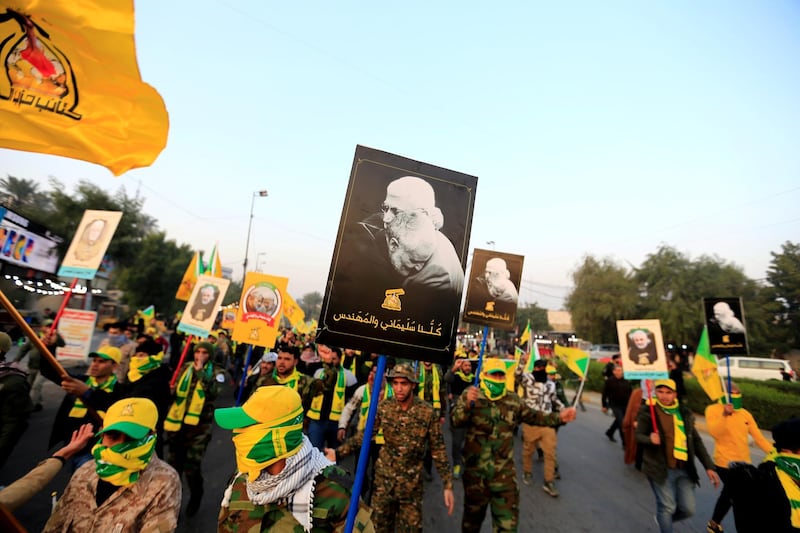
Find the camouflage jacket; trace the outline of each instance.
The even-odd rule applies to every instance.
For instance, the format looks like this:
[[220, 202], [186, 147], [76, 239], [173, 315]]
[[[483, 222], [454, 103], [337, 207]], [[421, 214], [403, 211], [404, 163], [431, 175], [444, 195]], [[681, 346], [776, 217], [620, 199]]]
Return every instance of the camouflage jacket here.
[[[304, 529], [289, 510], [285, 500], [264, 505], [258, 505], [251, 503], [247, 495], [245, 474], [237, 474], [230, 486], [231, 496], [228, 507], [221, 507], [218, 522], [218, 533], [253, 533], [269, 531], [275, 533], [304, 533]], [[314, 516], [310, 533], [340, 532], [344, 530], [351, 493], [349, 483], [345, 478], [346, 472], [336, 466], [329, 466], [320, 473], [315, 480], [312, 516]], [[353, 531], [368, 533], [374, 532], [368, 508], [361, 504]]]
[[170, 532], [176, 530], [181, 501], [181, 483], [176, 471], [166, 463], [154, 456], [149, 464], [142, 472], [138, 481], [128, 486], [119, 488], [98, 507], [96, 503], [96, 492], [98, 480], [94, 461], [87, 462], [75, 472], [44, 528], [42, 533], [69, 532], [73, 533], [108, 532], [122, 532], [159, 533]]
[[[380, 402], [373, 430], [373, 438], [379, 427], [382, 430], [385, 442], [380, 451], [375, 470], [375, 484], [388, 482], [395, 492], [401, 491], [407, 494], [422, 490], [422, 470], [424, 453], [427, 445], [430, 449], [432, 457], [445, 488], [452, 488], [452, 476], [439, 420], [431, 406], [414, 396], [412, 403], [407, 411], [403, 411], [395, 398], [389, 398]], [[344, 442], [337, 450], [337, 456], [344, 457], [359, 449], [363, 440], [363, 429]]]
[[463, 451], [465, 470], [470, 470], [484, 479], [495, 480], [506, 473], [516, 477], [516, 470], [514, 460], [514, 429], [522, 422], [532, 425], [557, 427], [562, 424], [558, 414], [546, 414], [527, 407], [515, 392], [509, 391], [501, 398], [495, 401], [489, 401], [481, 391], [475, 405], [471, 407], [466, 399], [468, 388], [458, 399], [451, 415], [452, 427], [463, 427], [467, 428]]

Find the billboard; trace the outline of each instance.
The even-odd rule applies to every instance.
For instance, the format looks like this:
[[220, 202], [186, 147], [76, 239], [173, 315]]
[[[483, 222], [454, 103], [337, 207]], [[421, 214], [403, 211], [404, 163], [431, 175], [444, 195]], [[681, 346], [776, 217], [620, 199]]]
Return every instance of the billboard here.
[[46, 228], [7, 208], [0, 206], [0, 259], [23, 268], [28, 268], [52, 274], [56, 273], [59, 261], [57, 246], [64, 241], [62, 237], [53, 234]]

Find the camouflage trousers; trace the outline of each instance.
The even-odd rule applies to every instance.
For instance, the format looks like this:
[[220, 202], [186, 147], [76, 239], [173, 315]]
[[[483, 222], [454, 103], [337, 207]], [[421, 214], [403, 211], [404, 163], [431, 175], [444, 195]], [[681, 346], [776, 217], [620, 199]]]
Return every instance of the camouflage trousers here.
[[385, 532], [416, 533], [422, 531], [422, 502], [423, 490], [420, 473], [416, 472], [415, 480], [405, 480], [395, 472], [390, 476], [375, 475], [371, 505], [373, 509], [372, 521], [377, 532]]
[[188, 426], [184, 424], [178, 432], [166, 432], [168, 449], [167, 456], [167, 461], [180, 475], [185, 473], [191, 492], [203, 491], [202, 460], [211, 439], [212, 428], [210, 424], [201, 424], [197, 426]]
[[491, 505], [493, 532], [516, 532], [518, 527], [519, 505], [519, 493], [515, 472], [510, 476], [505, 476], [501, 479], [488, 480], [481, 477], [475, 472], [468, 469], [463, 473], [464, 499], [464, 509], [462, 521], [462, 529], [463, 533], [479, 532], [486, 513], [487, 506]]

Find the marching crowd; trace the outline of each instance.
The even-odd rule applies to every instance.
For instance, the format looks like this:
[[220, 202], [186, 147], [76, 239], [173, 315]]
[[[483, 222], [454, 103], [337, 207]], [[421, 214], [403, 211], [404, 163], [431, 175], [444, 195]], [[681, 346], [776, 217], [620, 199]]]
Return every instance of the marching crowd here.
[[[181, 517], [182, 475], [190, 492], [186, 517], [220, 501], [205, 497], [202, 465], [214, 424], [231, 432], [237, 469], [221, 498], [217, 531], [343, 531], [351, 498], [359, 498], [353, 531], [421, 531], [423, 490], [434, 465], [443, 482], [442, 504], [450, 515], [454, 510], [453, 480], [461, 480], [464, 487], [462, 531], [479, 531], [489, 508], [494, 531], [518, 531], [519, 492], [514, 454], [515, 434], [523, 438], [522, 483], [532, 485], [532, 457], [537, 452], [544, 461], [543, 492], [558, 498], [557, 428], [574, 420], [577, 411], [566, 402], [555, 368], [544, 359], [510, 368], [503, 359], [459, 349], [451, 367], [389, 358], [371, 435], [365, 433], [379, 356], [315, 343], [313, 339], [285, 329], [271, 351], [235, 345], [223, 329], [186, 347], [176, 334], [168, 341], [155, 330], [118, 323], [108, 328], [108, 335], [91, 355], [87, 374], [65, 376], [44, 357], [39, 358], [38, 376], [32, 377], [15, 362], [0, 362], [3, 417], [0, 438], [0, 468], [25, 428], [27, 415], [35, 409], [36, 380], [50, 379], [65, 391], [51, 434], [50, 447], [63, 446], [23, 478], [0, 491], [0, 506], [14, 510], [42, 487], [65, 465], [73, 474], [43, 531], [175, 531]], [[725, 482], [707, 531], [719, 533], [721, 520], [733, 504], [738, 531], [800, 531], [800, 418], [773, 429], [774, 447], [762, 437], [750, 415], [737, 404], [737, 392], [705, 414], [717, 446], [711, 459], [671, 378], [654, 382], [652, 395], [631, 390], [614, 364], [610, 366], [603, 396], [603, 408], [613, 410], [614, 422], [606, 434], [612, 441], [618, 429], [627, 454], [646, 475], [656, 498], [656, 520], [662, 532], [672, 531], [672, 522], [694, 514], [695, 458], [701, 463], [712, 483]], [[359, 494], [353, 494], [353, 477], [336, 463], [370, 441], [366, 478]], [[226, 383], [233, 383], [239, 407], [215, 408], [215, 402]], [[765, 465], [751, 466], [747, 435], [769, 454]], [[40, 334], [47, 349], [57, 346], [60, 338], [44, 324]], [[452, 438], [448, 454], [442, 430], [446, 418]], [[11, 340], [0, 333], [0, 352], [10, 352]], [[757, 498], [751, 493], [754, 485], [761, 487]]]

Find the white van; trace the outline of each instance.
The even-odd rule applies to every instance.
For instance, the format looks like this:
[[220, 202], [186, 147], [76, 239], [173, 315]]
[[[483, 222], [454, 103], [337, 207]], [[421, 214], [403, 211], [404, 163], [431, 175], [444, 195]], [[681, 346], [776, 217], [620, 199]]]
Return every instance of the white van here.
[[[740, 378], [745, 378], [757, 380], [783, 380], [782, 369], [791, 376], [792, 380], [796, 380], [797, 378], [788, 361], [784, 360], [755, 357], [735, 356], [728, 357], [730, 361], [730, 374], [733, 379]], [[727, 368], [726, 358], [718, 358], [718, 368], [719, 374], [723, 377], [727, 377], [728, 373]]]

